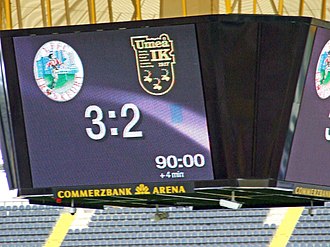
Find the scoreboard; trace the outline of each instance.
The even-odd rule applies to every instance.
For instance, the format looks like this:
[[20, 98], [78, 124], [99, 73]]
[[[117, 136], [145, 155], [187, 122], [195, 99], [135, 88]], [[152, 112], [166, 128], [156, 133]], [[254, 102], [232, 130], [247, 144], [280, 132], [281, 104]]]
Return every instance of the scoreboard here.
[[212, 162], [210, 150], [198, 51], [194, 25], [179, 25], [175, 26], [142, 28], [133, 30], [119, 30], [20, 37], [14, 37], [13, 42], [17, 71], [22, 110], [22, 122], [13, 123], [25, 126], [26, 141], [32, 188], [42, 188], [68, 186], [136, 183], [141, 181], [148, 182], [208, 180], [213, 179]]
[[87, 196], [136, 195], [148, 190], [155, 194], [172, 193], [192, 193], [196, 189], [216, 188], [225, 186], [240, 187], [283, 187], [293, 189], [296, 183], [330, 187], [327, 175], [328, 146], [330, 138], [329, 111], [326, 101], [329, 96], [330, 37], [328, 24], [308, 18], [290, 17], [238, 15], [213, 15], [193, 17], [106, 24], [5, 31], [0, 32], [1, 52], [0, 94], [1, 146], [11, 188], [17, 188], [20, 195], [48, 195], [55, 191], [64, 198]]

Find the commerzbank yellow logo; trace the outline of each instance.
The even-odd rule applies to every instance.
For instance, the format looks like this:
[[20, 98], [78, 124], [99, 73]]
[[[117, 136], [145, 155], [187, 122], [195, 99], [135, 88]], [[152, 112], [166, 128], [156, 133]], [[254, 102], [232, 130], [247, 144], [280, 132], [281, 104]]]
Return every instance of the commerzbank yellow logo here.
[[140, 185], [129, 187], [103, 188], [83, 189], [59, 189], [54, 193], [56, 198], [64, 199], [65, 198], [84, 198], [101, 197], [124, 196], [140, 195], [161, 194], [170, 194], [187, 193], [190, 189], [185, 187], [185, 185], [175, 185], [153, 186], [148, 186], [144, 184], [138, 184]]
[[135, 192], [136, 195], [146, 194], [150, 194], [150, 190], [149, 187], [143, 184], [140, 184], [140, 185], [136, 187]]

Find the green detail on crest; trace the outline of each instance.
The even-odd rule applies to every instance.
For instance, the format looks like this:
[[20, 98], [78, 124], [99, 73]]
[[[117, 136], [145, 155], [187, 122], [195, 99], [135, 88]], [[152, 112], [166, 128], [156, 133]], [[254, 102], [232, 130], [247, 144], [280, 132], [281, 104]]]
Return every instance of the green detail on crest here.
[[321, 70], [320, 72], [322, 80], [321, 78], [320, 83], [321, 85], [325, 85], [329, 83], [330, 81], [330, 75], [329, 71], [327, 74], [325, 70]]
[[68, 84], [72, 85], [74, 83], [75, 75], [76, 74], [59, 74], [56, 82], [54, 82], [54, 78], [53, 76], [49, 74], [45, 74], [44, 78], [47, 83], [47, 86], [50, 88], [52, 88], [52, 85], [54, 85], [53, 89], [59, 89], [65, 86]]

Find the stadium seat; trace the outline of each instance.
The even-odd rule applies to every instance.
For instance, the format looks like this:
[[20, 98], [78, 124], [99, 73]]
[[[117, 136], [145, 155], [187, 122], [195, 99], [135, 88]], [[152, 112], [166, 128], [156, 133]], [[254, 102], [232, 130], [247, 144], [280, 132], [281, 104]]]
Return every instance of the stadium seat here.
[[[191, 247], [198, 246], [238, 246], [242, 247], [253, 246], [267, 246], [276, 230], [276, 225], [264, 225], [263, 220], [265, 219], [267, 210], [260, 210], [240, 210], [237, 216], [234, 211], [229, 210], [195, 211], [188, 209], [175, 208], [169, 209], [170, 219], [157, 221], [150, 221], [156, 210], [144, 209], [127, 209], [123, 210], [113, 209], [95, 211], [88, 226], [82, 229], [70, 230], [62, 243], [62, 247], [95, 246], [124, 247], [143, 246], [169, 246]], [[27, 210], [25, 205], [24, 210], [11, 208], [8, 212], [16, 216], [0, 217], [0, 246], [21, 246], [27, 247], [32, 242], [38, 247], [42, 245], [55, 224], [62, 208], [58, 208], [51, 212], [42, 207]], [[321, 218], [306, 219], [298, 223], [288, 246], [296, 246], [307, 243], [311, 246], [326, 246], [330, 241], [330, 222], [327, 217], [326, 211], [319, 211], [324, 213]], [[2, 212], [8, 213], [3, 207]], [[314, 245], [319, 241], [321, 245]], [[15, 213], [21, 211], [19, 215]]]

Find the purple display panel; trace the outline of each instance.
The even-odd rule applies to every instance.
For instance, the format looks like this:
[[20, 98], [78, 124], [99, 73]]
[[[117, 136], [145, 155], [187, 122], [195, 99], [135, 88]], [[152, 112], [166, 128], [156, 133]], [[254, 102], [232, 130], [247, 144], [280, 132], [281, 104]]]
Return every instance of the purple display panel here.
[[213, 179], [213, 173], [197, 45], [194, 25], [183, 25], [178, 26], [83, 33], [46, 35], [14, 38], [14, 43], [25, 124], [33, 187], [38, 188], [61, 186], [69, 186], [155, 182], [207, 180]]
[[330, 75], [330, 31], [323, 28], [318, 28], [315, 38], [302, 97], [301, 104], [294, 136], [285, 180], [295, 182], [319, 185], [330, 186], [330, 182], [329, 178], [330, 168], [329, 162], [330, 158]]

